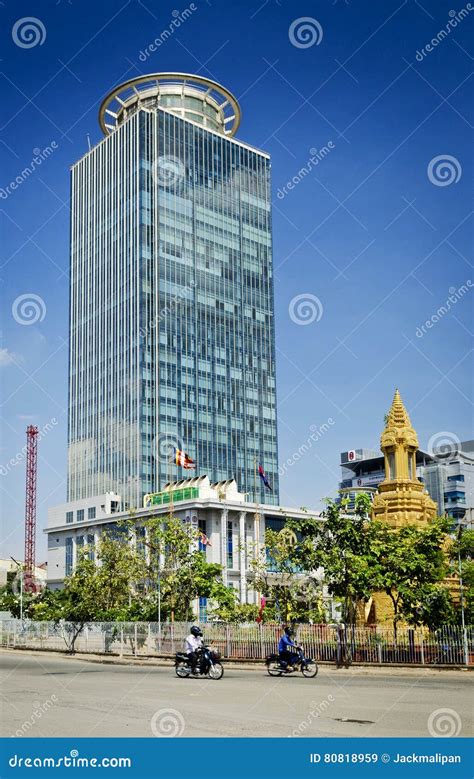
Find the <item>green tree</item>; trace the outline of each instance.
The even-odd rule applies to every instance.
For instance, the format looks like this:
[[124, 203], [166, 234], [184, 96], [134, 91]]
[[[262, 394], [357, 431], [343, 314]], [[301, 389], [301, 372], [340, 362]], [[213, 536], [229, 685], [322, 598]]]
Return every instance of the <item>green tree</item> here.
[[308, 575], [296, 582], [292, 589], [293, 598], [292, 609], [292, 620], [299, 622], [308, 622], [320, 624], [326, 622], [327, 618], [322, 595], [322, 582], [312, 575]]
[[434, 631], [444, 625], [452, 624], [455, 620], [455, 612], [451, 595], [447, 587], [437, 584], [427, 584], [418, 588], [417, 599], [413, 604], [407, 603], [405, 610], [404, 615], [410, 625], [425, 625]]
[[84, 547], [80, 552], [73, 573], [65, 579], [64, 588], [56, 591], [46, 591], [37, 599], [32, 607], [31, 614], [32, 619], [53, 621], [58, 626], [70, 651], [74, 652], [77, 639], [87, 623], [98, 621], [112, 621], [128, 619], [139, 594], [138, 586], [146, 574], [146, 566], [143, 558], [131, 547], [129, 534], [121, 532], [118, 537], [111, 533], [104, 533], [99, 542], [96, 552], [97, 563], [90, 558], [90, 548]]
[[211, 614], [221, 621], [232, 623], [238, 623], [255, 622], [259, 612], [259, 606], [252, 604], [240, 604], [234, 596], [233, 602], [220, 602], [215, 608], [211, 610]]
[[[384, 522], [373, 522], [370, 527], [372, 556], [374, 563], [372, 574], [372, 590], [385, 592], [391, 600], [393, 608], [393, 625], [395, 641], [397, 637], [397, 627], [400, 621], [420, 621], [423, 614], [430, 619], [429, 598], [435, 594], [433, 586], [442, 581], [447, 571], [446, 557], [443, 547], [450, 522], [444, 518], [436, 518], [426, 526], [404, 525], [396, 529]], [[443, 596], [437, 593], [438, 599]]]
[[283, 528], [278, 531], [267, 529], [265, 535], [265, 558], [261, 557], [253, 560], [250, 566], [253, 571], [255, 588], [265, 596], [268, 602], [263, 613], [263, 620], [324, 622], [326, 618], [322, 600], [322, 589], [320, 581], [311, 574], [318, 566], [314, 538], [314, 530], [321, 524], [310, 517], [304, 517], [297, 522], [287, 519]]
[[[52, 621], [61, 626], [69, 648], [74, 651], [76, 640], [88, 622], [100, 622], [157, 620], [158, 583], [160, 584], [163, 619], [190, 620], [193, 616], [190, 603], [200, 596], [208, 598], [214, 607], [234, 609], [236, 599], [235, 592], [225, 586], [222, 580], [222, 566], [207, 562], [203, 553], [196, 548], [199, 532], [177, 518], [170, 516], [166, 518], [154, 518], [147, 522], [149, 540], [144, 545], [136, 535], [135, 520], [128, 520], [113, 530], [103, 533], [95, 551], [95, 561], [91, 559], [91, 549], [85, 546], [80, 550], [74, 571], [66, 579], [62, 590], [24, 596], [24, 615], [34, 619]], [[9, 587], [0, 594], [0, 604], [19, 617], [19, 598]]]
[[156, 517], [146, 521], [145, 525], [148, 532], [149, 563], [147, 581], [160, 586], [162, 615], [169, 620], [190, 620], [193, 616], [191, 607], [192, 601], [199, 597], [205, 597], [214, 602], [216, 609], [219, 605], [231, 607], [235, 599], [235, 594], [222, 583], [222, 566], [214, 563], [208, 563], [203, 552], [196, 548], [200, 535], [199, 531], [180, 519], [170, 515], [166, 518]]
[[9, 583], [0, 588], [0, 610], [8, 612], [15, 618], [20, 619], [23, 606], [23, 618], [27, 619], [32, 617], [35, 605], [41, 598], [41, 593], [35, 593], [23, 592], [23, 603], [21, 606], [21, 597], [19, 593], [13, 591]]
[[327, 501], [327, 506], [323, 514], [325, 521], [316, 529], [311, 542], [307, 544], [308, 552], [308, 560], [323, 567], [324, 571], [324, 580], [330, 594], [341, 600], [343, 621], [355, 628], [358, 604], [367, 601], [373, 592], [372, 583], [372, 574], [374, 562], [371, 540], [369, 514], [370, 510], [370, 498], [364, 494], [359, 494], [356, 498], [354, 514], [347, 514], [347, 501]]
[[43, 595], [36, 603], [33, 609], [32, 618], [36, 620], [45, 620], [54, 622], [64, 639], [69, 651], [74, 654], [76, 641], [87, 623], [97, 618], [97, 599], [99, 595], [94, 563], [85, 557], [79, 560], [73, 575], [66, 578], [64, 590], [45, 591]]
[[[452, 541], [448, 551], [450, 566], [450, 572], [462, 580], [462, 597], [464, 608], [464, 614], [465, 624], [474, 624], [474, 529], [464, 528], [460, 526], [455, 537]], [[459, 623], [461, 620], [461, 603], [457, 609], [457, 616]]]
[[[293, 531], [286, 527], [279, 531], [267, 528], [265, 534], [265, 558], [261, 554], [251, 561], [250, 566], [254, 576], [254, 588], [273, 603], [275, 616], [282, 621], [289, 621], [292, 617], [294, 598], [294, 593], [293, 589], [297, 578], [297, 573], [293, 559], [293, 550], [297, 540]], [[264, 612], [264, 617], [269, 615], [269, 605]]]
[[96, 555], [98, 566], [88, 558], [88, 549], [84, 550], [83, 554], [66, 588], [70, 589], [82, 572], [87, 574], [84, 579], [84, 589], [89, 589], [94, 595], [95, 606], [93, 607], [89, 596], [84, 595], [85, 599], [90, 603], [98, 620], [109, 621], [120, 619], [127, 619], [130, 609], [133, 609], [133, 602], [141, 598], [147, 573], [146, 559], [135, 547], [133, 533], [129, 527], [120, 527], [119, 532], [104, 533], [99, 543]]

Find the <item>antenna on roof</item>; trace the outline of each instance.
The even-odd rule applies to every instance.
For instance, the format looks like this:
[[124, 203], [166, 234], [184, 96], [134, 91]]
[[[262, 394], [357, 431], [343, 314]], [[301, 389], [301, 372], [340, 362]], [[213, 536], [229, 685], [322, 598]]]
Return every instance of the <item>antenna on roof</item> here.
[[91, 149], [90, 136], [88, 132], [87, 134], [88, 150], [90, 151]]

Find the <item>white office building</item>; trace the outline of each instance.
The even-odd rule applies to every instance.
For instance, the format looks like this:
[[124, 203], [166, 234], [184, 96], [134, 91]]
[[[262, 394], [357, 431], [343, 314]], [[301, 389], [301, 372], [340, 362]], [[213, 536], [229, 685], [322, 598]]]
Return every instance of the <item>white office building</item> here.
[[[248, 502], [245, 495], [239, 492], [234, 479], [211, 484], [206, 475], [171, 483], [161, 492], [145, 496], [143, 507], [132, 512], [138, 533], [146, 533], [144, 520], [153, 516], [169, 515], [171, 502], [174, 516], [181, 518], [183, 522], [191, 522], [207, 541], [199, 544], [208, 561], [222, 565], [224, 583], [236, 589], [241, 603], [257, 603], [257, 596], [252, 583], [251, 561], [255, 558], [257, 548], [264, 549], [265, 529], [281, 530], [288, 518], [308, 517], [308, 512], [298, 509]], [[80, 548], [86, 545], [92, 550], [105, 530], [130, 517], [130, 512], [122, 510], [122, 498], [114, 493], [106, 493], [100, 496], [62, 504], [49, 510], [46, 532], [48, 536], [48, 588], [55, 589], [62, 587], [66, 576], [73, 572]], [[206, 602], [202, 598], [199, 604], [199, 617], [205, 620]], [[319, 522], [319, 513], [310, 513]]]

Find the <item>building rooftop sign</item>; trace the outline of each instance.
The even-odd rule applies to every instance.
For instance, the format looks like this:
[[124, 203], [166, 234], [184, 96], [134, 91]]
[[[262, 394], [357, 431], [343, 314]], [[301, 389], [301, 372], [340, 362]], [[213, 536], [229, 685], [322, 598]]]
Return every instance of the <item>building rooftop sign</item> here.
[[173, 490], [164, 490], [160, 492], [152, 494], [146, 494], [144, 497], [144, 508], [149, 508], [153, 506], [159, 506], [170, 503], [172, 498], [172, 502], [179, 502], [185, 500], [194, 499], [199, 497], [199, 489], [194, 487], [188, 487], [188, 488]]
[[203, 475], [165, 484], [163, 490], [159, 492], [146, 494], [144, 497], [144, 508], [148, 508], [152, 506], [158, 506], [181, 501], [199, 498], [204, 498], [217, 499], [221, 501], [226, 500], [231, 500], [242, 502], [245, 500], [245, 496], [238, 491], [237, 485], [235, 479], [229, 479], [211, 484], [207, 475]]

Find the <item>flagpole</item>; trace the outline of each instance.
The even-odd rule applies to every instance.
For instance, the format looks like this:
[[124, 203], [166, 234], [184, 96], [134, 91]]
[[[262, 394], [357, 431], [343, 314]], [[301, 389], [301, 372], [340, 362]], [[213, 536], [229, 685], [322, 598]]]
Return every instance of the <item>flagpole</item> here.
[[[260, 533], [259, 526], [260, 522], [259, 511], [259, 499], [257, 487], [257, 459], [254, 455], [254, 493], [255, 513], [254, 517], [255, 521], [255, 535], [256, 555], [256, 559], [259, 564], [260, 562]], [[257, 597], [257, 605], [260, 605], [260, 591], [258, 590], [256, 591]]]
[[[169, 499], [169, 515], [170, 521], [173, 517], [173, 502], [172, 479], [172, 461], [170, 456], [169, 458], [168, 463], [169, 469], [168, 467], [169, 477], [168, 481]], [[170, 617], [171, 623], [174, 623], [174, 604], [172, 600], [171, 604]], [[174, 449], [174, 457], [176, 461], [176, 449]]]
[[[171, 472], [171, 457], [169, 457], [168, 464], [168, 483], [169, 499], [170, 517], [174, 516], [173, 515], [173, 492], [171, 486], [172, 475]], [[176, 449], [174, 449], [174, 456], [176, 460]]]

